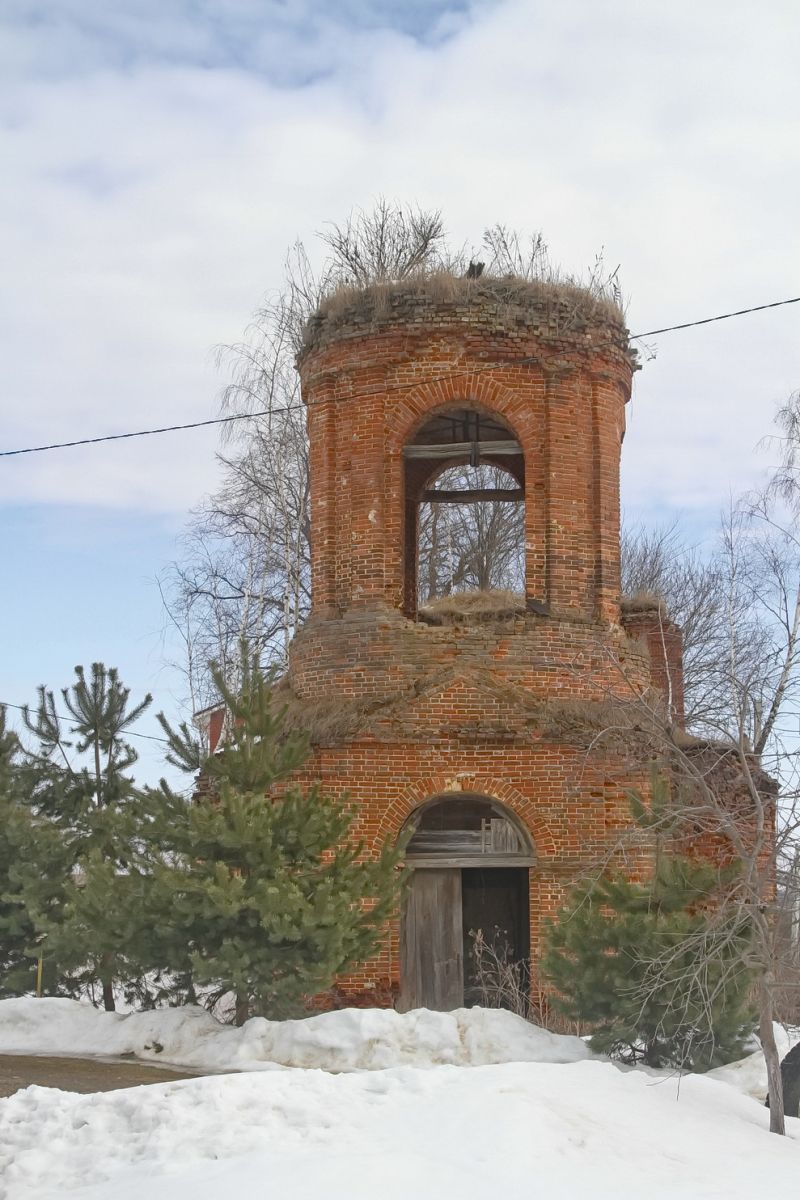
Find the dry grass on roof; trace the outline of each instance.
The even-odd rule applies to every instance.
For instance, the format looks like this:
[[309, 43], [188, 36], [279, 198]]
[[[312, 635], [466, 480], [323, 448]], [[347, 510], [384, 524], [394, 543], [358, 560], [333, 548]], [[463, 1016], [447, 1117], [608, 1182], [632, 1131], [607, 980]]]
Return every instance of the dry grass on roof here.
[[481, 307], [488, 304], [507, 309], [509, 318], [526, 310], [540, 314], [550, 312], [556, 319], [556, 332], [577, 332], [587, 324], [612, 324], [625, 333], [625, 319], [623, 311], [616, 299], [599, 289], [588, 288], [567, 277], [560, 278], [556, 273], [541, 279], [528, 279], [511, 275], [501, 276], [483, 275], [476, 279], [445, 269], [418, 272], [398, 281], [380, 281], [364, 286], [341, 282], [325, 296], [306, 324], [302, 337], [301, 353], [311, 347], [319, 337], [351, 324], [384, 323], [395, 311], [401, 319], [407, 317], [409, 308], [419, 304], [421, 308], [452, 305]]
[[305, 734], [312, 746], [334, 744], [352, 737], [366, 726], [371, 718], [396, 700], [402, 694], [399, 690], [396, 696], [377, 698], [373, 696], [363, 697], [346, 697], [339, 695], [312, 700], [298, 696], [285, 678], [276, 687], [274, 695], [279, 707], [284, 710], [283, 729], [289, 733]]
[[[484, 719], [447, 722], [450, 736], [552, 742], [639, 757], [652, 756], [662, 743], [657, 735], [664, 720], [662, 696], [654, 692], [641, 699], [590, 700], [544, 698], [490, 672], [481, 672], [481, 686], [497, 700], [511, 709], [505, 722], [487, 712]], [[285, 710], [284, 727], [287, 732], [306, 734], [312, 747], [338, 745], [364, 736], [381, 741], [402, 741], [406, 739], [407, 706], [447, 683], [457, 672], [451, 669], [378, 697], [321, 696], [313, 700], [296, 695], [285, 678], [275, 689], [276, 702]], [[438, 717], [432, 727], [438, 730], [442, 723]]]
[[629, 750], [635, 747], [656, 746], [665, 718], [663, 698], [659, 692], [652, 691], [640, 698], [611, 697], [593, 701], [580, 699], [568, 700], [548, 699], [539, 704], [537, 714], [541, 730], [553, 736], [570, 742], [587, 738], [601, 748], [616, 745]]
[[658, 593], [643, 589], [639, 589], [630, 596], [622, 598], [621, 607], [623, 614], [627, 613], [656, 612], [661, 616], [667, 616], [666, 603], [664, 597]]
[[512, 617], [525, 614], [526, 610], [525, 595], [502, 589], [491, 589], [452, 594], [430, 600], [418, 608], [418, 616], [420, 620], [433, 625], [447, 625], [467, 622], [472, 623]]

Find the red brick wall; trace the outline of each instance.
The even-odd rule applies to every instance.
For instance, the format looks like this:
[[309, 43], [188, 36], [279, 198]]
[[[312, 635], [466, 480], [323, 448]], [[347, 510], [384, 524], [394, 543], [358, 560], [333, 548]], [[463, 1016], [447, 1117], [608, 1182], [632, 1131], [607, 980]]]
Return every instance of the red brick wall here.
[[[585, 749], [554, 744], [501, 740], [467, 743], [462, 739], [446, 739], [432, 723], [428, 741], [393, 743], [371, 740], [355, 741], [344, 747], [320, 748], [297, 779], [303, 785], [319, 780], [326, 794], [347, 797], [357, 812], [355, 834], [365, 842], [368, 850], [377, 848], [385, 836], [396, 837], [412, 813], [430, 797], [465, 792], [495, 798], [517, 816], [530, 833], [535, 848], [536, 866], [530, 869], [531, 958], [535, 967], [544, 920], [555, 916], [584, 867], [617, 841], [621, 830], [628, 830], [630, 815], [627, 788], [639, 787], [647, 794], [650, 777], [645, 766], [600, 753], [587, 758]], [[344, 998], [368, 989], [386, 997], [386, 985], [399, 986], [399, 920], [390, 924], [383, 949], [375, 959], [351, 971], [339, 984]], [[421, 719], [417, 735], [426, 727]]]
[[[401, 297], [380, 313], [358, 312], [317, 323], [299, 364], [311, 443], [312, 616], [290, 650], [289, 684], [300, 700], [335, 699], [374, 706], [365, 728], [319, 746], [298, 780], [319, 780], [331, 795], [347, 793], [357, 812], [357, 832], [370, 850], [399, 832], [416, 808], [435, 795], [467, 791], [492, 797], [510, 808], [530, 831], [537, 863], [530, 871], [531, 958], [536, 961], [543, 920], [555, 914], [579, 871], [630, 823], [626, 788], [647, 786], [650, 771], [643, 762], [556, 736], [541, 710], [565, 702], [598, 709], [612, 698], [627, 699], [650, 684], [647, 648], [627, 638], [619, 623], [619, 457], [633, 370], [622, 327], [608, 318], [577, 319], [573, 306], [550, 300], [516, 309], [486, 297], [465, 305]], [[414, 621], [414, 582], [406, 568], [406, 550], [414, 535], [410, 514], [415, 496], [405, 497], [403, 449], [431, 414], [451, 406], [472, 406], [503, 420], [524, 450], [526, 592], [540, 611], [476, 627], [433, 628]], [[380, 955], [342, 980], [337, 1002], [360, 992], [388, 1004], [398, 981], [398, 924], [393, 922]], [[422, 473], [408, 485], [419, 490]]]
[[431, 414], [444, 408], [467, 403], [501, 418], [518, 438], [526, 458], [526, 564], [528, 597], [549, 603], [555, 611], [616, 621], [619, 617], [619, 458], [633, 365], [620, 344], [625, 335], [620, 326], [607, 320], [577, 329], [570, 307], [546, 304], [509, 313], [509, 306], [490, 302], [468, 306], [429, 302], [416, 297], [371, 321], [361, 319], [322, 330], [299, 362], [311, 444], [313, 562], [312, 572], [314, 615], [330, 615], [381, 602], [400, 609], [404, 602], [404, 505], [402, 448]]
[[639, 639], [647, 649], [650, 662], [650, 671], [652, 682], [666, 698], [669, 705], [672, 718], [677, 725], [683, 727], [685, 718], [683, 659], [683, 639], [681, 629], [667, 617], [661, 607], [655, 606], [650, 609], [623, 612], [623, 626], [630, 637]]

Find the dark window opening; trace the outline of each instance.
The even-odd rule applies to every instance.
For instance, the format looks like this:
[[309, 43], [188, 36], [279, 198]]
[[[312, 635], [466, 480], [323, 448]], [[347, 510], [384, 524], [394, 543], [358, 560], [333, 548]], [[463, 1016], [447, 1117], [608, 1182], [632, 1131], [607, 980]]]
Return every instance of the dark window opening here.
[[[500, 468], [481, 464], [477, 467], [455, 467], [444, 470], [434, 486], [423, 493], [418, 516], [418, 548], [417, 593], [420, 606], [447, 596], [475, 592], [505, 591], [524, 597], [525, 579], [524, 544], [524, 494], [510, 474]], [[496, 497], [490, 500], [476, 498], [487, 494]]]
[[406, 608], [427, 618], [449, 611], [451, 597], [468, 597], [475, 608], [497, 609], [500, 601], [524, 608], [525, 580], [525, 496], [524, 463], [521, 448], [511, 430], [498, 419], [470, 408], [450, 409], [431, 418], [404, 449], [406, 498]]
[[505, 1008], [526, 1011], [530, 992], [529, 878], [526, 868], [473, 868], [461, 870], [464, 991], [464, 1004]]

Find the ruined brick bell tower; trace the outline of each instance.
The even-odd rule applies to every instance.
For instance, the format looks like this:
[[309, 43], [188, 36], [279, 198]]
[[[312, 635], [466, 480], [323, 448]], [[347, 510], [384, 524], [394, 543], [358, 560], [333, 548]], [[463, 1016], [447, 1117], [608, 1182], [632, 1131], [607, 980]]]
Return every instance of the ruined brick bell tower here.
[[[627, 635], [621, 623], [619, 568], [619, 464], [634, 362], [620, 314], [582, 292], [510, 281], [461, 281], [444, 297], [421, 285], [404, 284], [322, 308], [310, 322], [299, 362], [311, 453], [312, 613], [291, 649], [287, 685], [298, 703], [331, 715], [314, 732], [314, 755], [302, 774], [333, 794], [346, 792], [358, 811], [358, 832], [370, 847], [412, 825], [407, 862], [414, 869], [407, 901], [379, 956], [341, 982], [346, 995], [371, 994], [380, 1002], [448, 1009], [475, 999], [468, 940], [475, 929], [503, 937], [510, 956], [531, 964], [534, 980], [543, 918], [554, 915], [581, 864], [629, 817], [625, 788], [646, 783], [646, 770], [606, 748], [588, 755], [580, 724], [593, 707], [651, 684], [647, 645]], [[418, 610], [416, 572], [419, 505], [434, 500], [438, 476], [452, 466], [488, 463], [506, 470], [513, 486], [471, 498], [524, 502], [524, 598], [439, 619]]]

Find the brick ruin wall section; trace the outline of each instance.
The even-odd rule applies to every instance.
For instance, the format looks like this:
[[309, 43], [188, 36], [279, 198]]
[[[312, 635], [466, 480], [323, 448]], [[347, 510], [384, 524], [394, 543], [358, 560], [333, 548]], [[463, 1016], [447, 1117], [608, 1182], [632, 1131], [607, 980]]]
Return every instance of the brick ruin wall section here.
[[312, 484], [311, 521], [314, 543], [312, 577], [313, 615], [331, 615], [381, 602], [396, 610], [406, 606], [403, 471], [403, 448], [428, 416], [449, 407], [470, 404], [502, 419], [517, 437], [525, 457], [526, 594], [549, 605], [553, 612], [619, 621], [619, 457], [633, 370], [621, 326], [614, 321], [578, 322], [568, 306], [512, 310], [497, 302], [476, 305], [437, 304], [414, 297], [380, 317], [340, 323], [328, 336], [322, 328], [300, 361], [303, 394], [308, 407]]
[[366, 613], [352, 612], [336, 620], [311, 620], [295, 639], [290, 650], [290, 682], [297, 696], [316, 702], [321, 696], [389, 700], [409, 692], [424, 690], [433, 679], [479, 671], [495, 684], [524, 689], [533, 698], [544, 700], [583, 700], [602, 704], [616, 697], [629, 701], [650, 685], [650, 662], [646, 643], [626, 636], [622, 631], [590, 623], [563, 621], [531, 614], [477, 626], [433, 627], [408, 620], [397, 612], [372, 610]]
[[[482, 297], [477, 303], [442, 303], [417, 296], [399, 298], [378, 314], [361, 310], [312, 323], [309, 344], [299, 360], [310, 438], [313, 610], [291, 648], [287, 685], [301, 702], [396, 702], [390, 713], [319, 746], [295, 782], [319, 782], [329, 795], [347, 795], [357, 814], [356, 833], [373, 851], [384, 836], [396, 837], [413, 811], [432, 796], [467, 791], [493, 797], [513, 811], [531, 833], [537, 863], [530, 871], [532, 959], [535, 964], [543, 922], [556, 914], [580, 869], [631, 824], [627, 788], [648, 789], [648, 764], [537, 733], [525, 703], [563, 701], [599, 706], [611, 698], [629, 698], [651, 684], [646, 642], [628, 637], [620, 626], [619, 565], [619, 460], [633, 367], [623, 326], [608, 315], [579, 320], [574, 305], [553, 300], [523, 309]], [[407, 570], [412, 530], [407, 513], [424, 483], [424, 469], [407, 476], [417, 495], [406, 497], [403, 448], [431, 415], [465, 405], [498, 417], [518, 440], [524, 455], [526, 596], [539, 611], [479, 625], [432, 627], [414, 621], [413, 579]], [[389, 926], [381, 953], [340, 980], [344, 1001], [389, 1003], [398, 979], [398, 921]]]
[[[376, 850], [385, 836], [396, 838], [415, 809], [432, 796], [469, 792], [495, 798], [514, 813], [531, 834], [537, 863], [529, 872], [531, 958], [534, 976], [545, 922], [556, 917], [570, 889], [588, 863], [624, 841], [631, 864], [633, 852], [627, 834], [631, 822], [627, 790], [635, 786], [646, 795], [649, 790], [648, 768], [614, 755], [587, 755], [584, 749], [548, 744], [514, 746], [503, 740], [467, 744], [462, 740], [444, 738], [427, 743], [356, 741], [345, 747], [321, 747], [294, 781], [304, 786], [318, 781], [327, 795], [347, 798], [357, 814], [354, 832], [370, 852]], [[340, 1003], [390, 1002], [399, 985], [399, 918], [389, 924], [380, 952], [368, 962], [359, 964], [338, 981]], [[644, 848], [637, 861], [648, 856]]]

